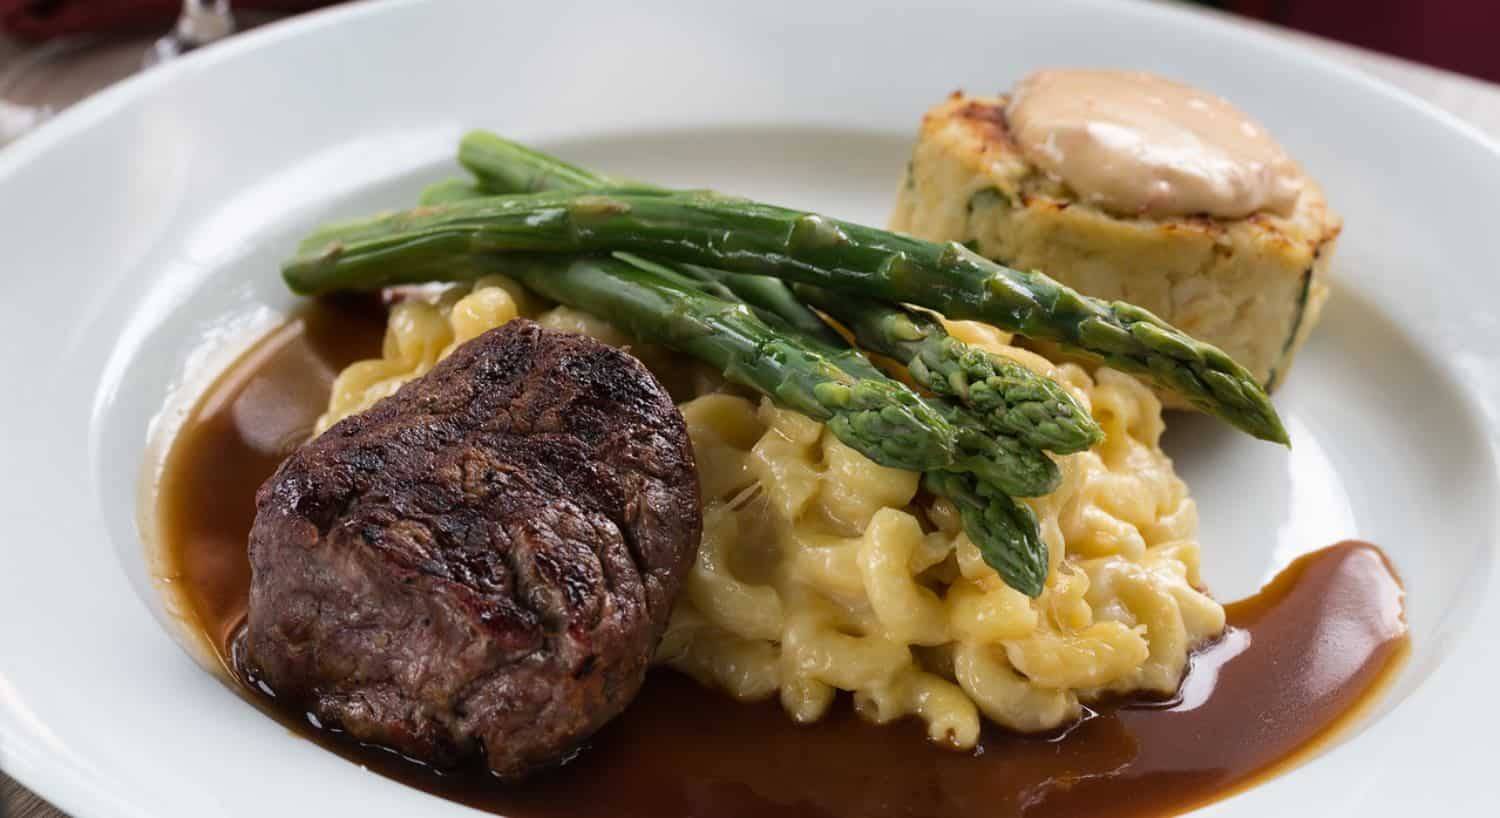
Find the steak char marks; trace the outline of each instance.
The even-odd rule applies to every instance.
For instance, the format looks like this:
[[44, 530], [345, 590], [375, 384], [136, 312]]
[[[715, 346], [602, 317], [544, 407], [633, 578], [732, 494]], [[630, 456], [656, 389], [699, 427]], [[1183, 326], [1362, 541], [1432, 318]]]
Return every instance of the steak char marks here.
[[565, 759], [584, 739], [624, 708], [640, 686], [702, 532], [698, 481], [684, 420], [658, 381], [632, 356], [586, 337], [547, 330], [518, 319], [462, 345], [432, 370], [364, 413], [347, 418], [295, 452], [259, 490], [249, 550], [253, 576], [243, 648], [243, 672], [273, 689], [277, 697], [362, 740], [447, 768], [482, 755], [495, 775], [512, 778]]

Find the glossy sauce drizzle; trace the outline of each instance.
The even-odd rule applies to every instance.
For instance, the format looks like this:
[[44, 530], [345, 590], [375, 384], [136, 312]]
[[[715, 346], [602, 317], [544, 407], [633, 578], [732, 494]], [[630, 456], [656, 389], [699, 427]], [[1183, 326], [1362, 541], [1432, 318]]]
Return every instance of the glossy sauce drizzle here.
[[[742, 705], [667, 670], [655, 671], [626, 713], [602, 730], [573, 763], [518, 785], [502, 786], [479, 771], [440, 775], [386, 752], [358, 746], [279, 710], [260, 692], [246, 689], [245, 696], [306, 737], [380, 773], [445, 798], [514, 818], [598, 818], [902, 816], [1158, 816], [1175, 814], [1243, 789], [1305, 757], [1371, 700], [1397, 665], [1407, 646], [1401, 585], [1380, 550], [1368, 544], [1347, 541], [1298, 559], [1256, 596], [1228, 606], [1230, 628], [1222, 639], [1199, 652], [1177, 700], [1110, 703], [1062, 736], [1035, 738], [988, 731], [976, 753], [956, 753], [927, 743], [916, 723], [879, 727], [864, 723], [845, 705], [819, 724], [799, 728], [773, 703]], [[255, 489], [312, 427], [340, 367], [379, 350], [384, 315], [376, 304], [356, 301], [321, 304], [262, 341], [231, 368], [202, 400], [175, 443], [159, 496], [166, 546], [186, 603], [203, 634], [232, 673], [232, 638], [243, 619], [250, 576], [245, 551]]]

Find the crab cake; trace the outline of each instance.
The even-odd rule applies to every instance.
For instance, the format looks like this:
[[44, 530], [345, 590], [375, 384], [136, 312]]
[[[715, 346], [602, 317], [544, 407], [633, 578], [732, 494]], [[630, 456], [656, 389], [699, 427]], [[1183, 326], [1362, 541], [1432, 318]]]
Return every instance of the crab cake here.
[[[1152, 76], [1117, 72], [1040, 72], [1018, 86], [1020, 92], [1051, 74], [1119, 75], [1126, 78], [1090, 98], [1099, 76], [1051, 90], [1073, 110], [1028, 112], [1027, 132], [1017, 132], [1017, 96], [973, 97], [956, 92], [925, 115], [891, 222], [892, 228], [924, 239], [963, 242], [989, 258], [1014, 267], [1039, 270], [1089, 295], [1138, 304], [1194, 336], [1223, 348], [1270, 389], [1280, 382], [1316, 321], [1328, 293], [1326, 269], [1342, 224], [1318, 187], [1291, 162], [1242, 163], [1238, 177], [1229, 172], [1247, 149], [1231, 144], [1224, 155], [1206, 155], [1197, 167], [1173, 167], [1184, 152], [1169, 143], [1153, 158], [1151, 150], [1176, 137], [1193, 149], [1203, 144], [1190, 123], [1161, 122], [1159, 109], [1126, 111], [1102, 130], [1091, 117], [1110, 118], [1109, 104], [1135, 93], [1159, 97], [1158, 89], [1140, 83], [1173, 83]], [[1238, 115], [1220, 99], [1201, 94], [1186, 98], [1191, 113], [1210, 103]], [[1253, 146], [1274, 158], [1279, 149], [1266, 137]], [[1118, 137], [1137, 125], [1134, 144], [1121, 145]], [[1230, 121], [1242, 137], [1259, 126]], [[1136, 115], [1159, 117], [1142, 123]]]

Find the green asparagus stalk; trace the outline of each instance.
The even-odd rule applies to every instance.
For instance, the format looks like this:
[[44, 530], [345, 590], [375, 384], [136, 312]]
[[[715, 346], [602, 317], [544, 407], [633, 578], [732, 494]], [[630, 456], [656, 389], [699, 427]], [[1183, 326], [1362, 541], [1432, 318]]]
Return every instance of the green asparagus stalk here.
[[442, 204], [486, 197], [487, 193], [470, 180], [459, 178], [451, 178], [427, 186], [421, 193], [419, 201], [420, 205], [431, 205]]
[[799, 211], [699, 192], [655, 193], [611, 190], [587, 193], [561, 192], [495, 197], [430, 206], [318, 231], [283, 268], [283, 276], [294, 291], [306, 294], [452, 279], [465, 267], [458, 263], [476, 254], [515, 252], [584, 253], [623, 251], [735, 271], [770, 275], [843, 293], [918, 305], [952, 317], [978, 320], [1095, 357], [1113, 367], [1139, 375], [1259, 438], [1286, 443], [1286, 433], [1266, 394], [1250, 373], [1217, 348], [1195, 340], [1138, 306], [1087, 298], [1039, 273], [1014, 270], [987, 260], [955, 243], [938, 244]]
[[615, 259], [590, 258], [525, 257], [507, 261], [502, 270], [539, 294], [601, 317], [642, 341], [665, 344], [720, 368], [728, 379], [758, 390], [782, 405], [825, 423], [837, 438], [879, 464], [916, 471], [952, 466], [956, 458], [957, 434], [949, 422], [907, 388], [886, 378], [853, 378], [823, 354], [760, 320], [744, 304], [715, 297], [673, 276]]
[[[958, 455], [948, 476], [935, 469], [925, 473], [924, 485], [936, 495], [947, 497], [960, 509], [969, 538], [978, 545], [984, 558], [1008, 583], [1020, 576], [1015, 587], [1033, 597], [1040, 593], [1047, 572], [1047, 552], [1034, 518], [1024, 506], [1018, 506], [1010, 496], [1039, 496], [1053, 491], [1061, 478], [1056, 465], [1040, 450], [1015, 438], [988, 433], [970, 411], [938, 400], [925, 402], [956, 428]], [[765, 321], [824, 357], [856, 381], [883, 381], [888, 377], [834, 332], [830, 343], [788, 325], [780, 311], [767, 314]], [[624, 256], [621, 260], [690, 287], [685, 274], [669, 266], [636, 257]], [[712, 289], [722, 285], [718, 281], [699, 281]], [[784, 309], [791, 310], [792, 303], [781, 302]], [[531, 275], [546, 275], [544, 270]]]
[[804, 302], [799, 299], [785, 282], [770, 276], [728, 272], [695, 265], [680, 265], [685, 273], [701, 280], [716, 283], [734, 294], [737, 298], [766, 313], [775, 316], [780, 322], [824, 343], [842, 349], [849, 348], [847, 341]]
[[931, 471], [924, 474], [923, 486], [935, 495], [946, 497], [956, 505], [963, 521], [965, 530], [987, 564], [994, 569], [1008, 585], [1033, 598], [1040, 595], [1045, 585], [1049, 566], [1048, 549], [1040, 535], [1036, 518], [1028, 507], [997, 491], [972, 475], [945, 471]]
[[460, 141], [459, 162], [474, 175], [482, 187], [492, 192], [531, 193], [555, 190], [575, 190], [614, 186], [618, 183], [486, 131], [472, 131]]
[[[956, 399], [987, 415], [998, 431], [1016, 433], [1041, 448], [1063, 454], [1085, 450], [1102, 438], [1102, 430], [1065, 389], [1013, 362], [999, 359], [950, 337], [939, 322], [927, 314], [877, 300], [844, 294], [834, 295], [807, 284], [798, 285], [796, 296], [779, 278], [701, 269], [735, 290], [741, 298], [816, 336], [825, 333], [825, 324], [799, 301], [798, 295], [839, 320], [855, 334], [860, 345], [907, 365], [915, 382], [939, 394]], [[465, 164], [484, 183], [471, 189], [469, 196], [609, 187], [612, 180], [486, 131], [474, 131], [465, 137], [460, 152], [469, 156]], [[509, 186], [516, 179], [535, 180], [530, 187]]]
[[[992, 355], [950, 337], [939, 321], [928, 314], [872, 299], [833, 294], [809, 285], [796, 285], [797, 293], [779, 278], [688, 265], [683, 270], [698, 278], [718, 282], [747, 303], [812, 337], [839, 348], [847, 345], [803, 299], [836, 318], [854, 333], [860, 345], [906, 365], [917, 384], [975, 409], [994, 432], [1019, 436], [1036, 447], [1064, 454], [1085, 450], [1103, 437], [1092, 417], [1060, 386], [1014, 362]], [[468, 185], [458, 196], [435, 196], [432, 203], [499, 194], [608, 187], [610, 179], [482, 130], [466, 135], [460, 149], [466, 167], [482, 181], [480, 186]], [[507, 186], [520, 180], [530, 181], [530, 187]]]
[[630, 191], [644, 195], [672, 193], [670, 189], [626, 179], [608, 177], [572, 165], [557, 158], [503, 138], [489, 131], [477, 130], [469, 133], [461, 140], [458, 161], [476, 177], [478, 189], [492, 194], [514, 194], [569, 190], [578, 191], [607, 188]]
[[[958, 457], [953, 470], [970, 472], [1012, 496], [1039, 496], [1052, 492], [1060, 481], [1060, 473], [1055, 464], [1037, 446], [1006, 432], [996, 432], [975, 412], [939, 399], [926, 399], [930, 407], [943, 415], [958, 432]], [[828, 326], [777, 279], [687, 266], [686, 273], [727, 287], [733, 294], [769, 316], [768, 321], [783, 331], [800, 333], [803, 341], [824, 354], [851, 375], [864, 378], [884, 377], [884, 373]], [[794, 323], [816, 322], [817, 328], [807, 332]]]
[[1006, 494], [1015, 497], [1032, 497], [1050, 494], [1060, 484], [1061, 474], [1056, 464], [1041, 450], [1029, 443], [1013, 436], [988, 430], [981, 419], [969, 410], [937, 400], [929, 400], [928, 404], [948, 420], [957, 432], [957, 454], [954, 464], [946, 470], [971, 474]]
[[[937, 399], [920, 399], [934, 412], [946, 419], [956, 432], [956, 452], [952, 470], [969, 472], [1011, 496], [1041, 496], [1054, 490], [1060, 482], [1060, 473], [1055, 463], [1038, 448], [1011, 435], [992, 432], [980, 417], [968, 409]], [[762, 278], [737, 274], [738, 278], [727, 280], [714, 271], [684, 265], [673, 268], [626, 254], [622, 260], [656, 270], [671, 277], [693, 277], [713, 292], [722, 293], [719, 288], [728, 286], [728, 300], [743, 299], [768, 324], [821, 355], [854, 379], [876, 381], [887, 380], [888, 376], [819, 319], [801, 302], [781, 298], [792, 294], [785, 287], [760, 290], [746, 286], [744, 279]], [[792, 324], [793, 319], [803, 322], [810, 318], [818, 323], [818, 331], [809, 332]], [[766, 297], [753, 304], [746, 293], [758, 293]], [[780, 285], [779, 279], [765, 279]], [[892, 387], [901, 386], [892, 380]]]
[[[440, 183], [428, 189], [435, 194], [433, 202], [423, 198], [424, 204], [511, 194], [557, 191], [581, 191], [611, 188], [621, 184], [604, 176], [483, 130], [475, 130], [466, 135], [460, 143], [459, 160], [478, 179], [478, 184], [469, 184], [464, 191], [439, 191]], [[725, 272], [691, 265], [679, 265], [678, 269], [704, 281], [713, 281], [733, 292], [731, 299], [742, 300], [758, 310], [762, 316], [772, 315], [807, 335], [837, 346], [844, 346], [842, 338], [815, 313], [804, 305], [784, 282], [774, 277]], [[668, 189], [656, 189], [642, 183], [637, 189], [668, 193]], [[634, 256], [630, 262], [643, 261], [642, 257]]]
[[937, 318], [919, 310], [797, 284], [795, 294], [845, 325], [861, 347], [904, 363], [915, 382], [933, 392], [964, 404], [982, 415], [998, 431], [1013, 434], [1038, 447], [1062, 454], [1085, 450], [1102, 439], [1102, 432], [1089, 414], [1061, 385], [1037, 374], [1014, 361], [970, 345], [950, 336]]
[[978, 413], [972, 419], [995, 434], [1018, 437], [1025, 444], [1063, 454], [1085, 450], [1102, 439], [1102, 432], [1091, 417], [1063, 387], [1011, 360], [987, 352], [950, 336], [935, 317], [917, 310], [865, 298], [834, 293], [804, 284], [789, 288], [778, 278], [692, 267], [693, 274], [722, 283], [742, 299], [801, 326], [817, 325], [806, 331], [842, 341], [807, 305], [818, 307], [844, 325], [862, 347], [902, 362], [916, 383], [937, 394], [956, 401]]

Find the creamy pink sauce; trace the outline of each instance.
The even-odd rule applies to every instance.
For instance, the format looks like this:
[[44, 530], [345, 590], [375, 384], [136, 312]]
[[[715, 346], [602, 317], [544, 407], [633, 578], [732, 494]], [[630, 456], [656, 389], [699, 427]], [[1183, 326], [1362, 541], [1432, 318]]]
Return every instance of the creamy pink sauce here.
[[1259, 124], [1221, 98], [1149, 73], [1102, 70], [1062, 69], [1038, 71], [1025, 78], [1015, 89], [1006, 110], [1009, 127], [1026, 159], [1073, 189], [1083, 201], [1121, 214], [1161, 216], [1200, 214], [1237, 219], [1258, 211], [1290, 215], [1305, 181], [1301, 170]]

